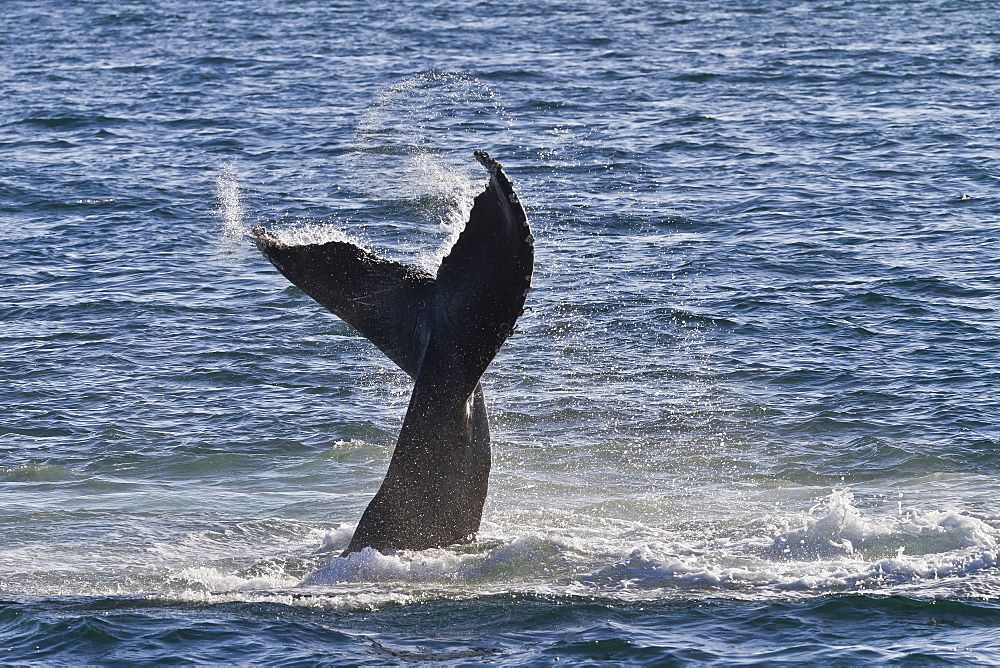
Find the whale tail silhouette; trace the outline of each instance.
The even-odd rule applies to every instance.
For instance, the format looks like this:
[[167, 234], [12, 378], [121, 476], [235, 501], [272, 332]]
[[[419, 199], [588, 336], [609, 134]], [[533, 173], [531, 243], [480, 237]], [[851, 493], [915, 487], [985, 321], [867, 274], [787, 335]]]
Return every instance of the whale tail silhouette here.
[[383, 484], [363, 515], [346, 554], [369, 546], [378, 549], [421, 549], [468, 540], [478, 529], [487, 490], [491, 456], [488, 422], [480, 379], [521, 315], [533, 271], [533, 241], [523, 208], [500, 164], [482, 150], [474, 153], [491, 175], [486, 189], [476, 197], [467, 224], [434, 276], [423, 270], [384, 259], [351, 243], [337, 241], [320, 244], [289, 245], [258, 226], [251, 232], [258, 248], [286, 278], [370, 340], [415, 381], [406, 416]]

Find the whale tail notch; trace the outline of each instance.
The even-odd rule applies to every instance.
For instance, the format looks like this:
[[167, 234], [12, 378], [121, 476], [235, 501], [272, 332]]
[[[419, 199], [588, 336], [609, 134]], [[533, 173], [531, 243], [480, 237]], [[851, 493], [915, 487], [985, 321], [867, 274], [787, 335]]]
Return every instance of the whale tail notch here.
[[533, 272], [533, 240], [523, 208], [501, 165], [482, 150], [474, 154], [490, 175], [489, 184], [475, 200], [465, 227], [434, 276], [418, 268], [389, 261], [350, 243], [338, 241], [321, 244], [290, 245], [258, 226], [251, 234], [258, 248], [286, 278], [370, 340], [415, 380], [413, 393], [385, 480], [364, 514], [345, 554], [370, 546], [379, 549], [420, 549], [464, 541], [478, 530], [487, 489], [490, 464], [489, 428], [480, 379], [521, 315]]

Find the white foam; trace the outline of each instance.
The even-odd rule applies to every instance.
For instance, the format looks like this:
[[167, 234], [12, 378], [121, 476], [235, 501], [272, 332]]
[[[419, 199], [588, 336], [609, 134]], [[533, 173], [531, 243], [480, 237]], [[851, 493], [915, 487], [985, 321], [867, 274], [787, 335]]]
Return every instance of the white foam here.
[[221, 571], [216, 567], [200, 566], [184, 568], [171, 575], [170, 580], [185, 586], [184, 591], [220, 591], [231, 592], [260, 590], [296, 586], [300, 579], [290, 575], [276, 565], [252, 575], [240, 575], [236, 573]]
[[809, 511], [805, 525], [772, 537], [753, 535], [732, 539], [716, 539], [698, 544], [676, 544], [655, 540], [633, 550], [628, 557], [583, 578], [598, 588], [630, 588], [649, 591], [695, 584], [747, 589], [757, 588], [759, 593], [775, 589], [811, 590], [820, 592], [853, 588], [868, 589], [971, 573], [995, 566], [998, 559], [996, 530], [979, 519], [953, 511], [912, 511], [901, 517], [866, 516], [854, 504], [850, 490], [836, 490]]
[[406, 605], [431, 597], [387, 590], [310, 592], [306, 590], [296, 590], [280, 589], [276, 590], [228, 592], [213, 592], [198, 590], [190, 590], [162, 595], [147, 595], [146, 598], [152, 600], [163, 600], [210, 604], [239, 602], [240, 603], [267, 603], [321, 609], [373, 610], [389, 604]]
[[334, 558], [324, 567], [306, 577], [302, 584], [308, 586], [354, 582], [377, 582], [400, 581], [423, 582], [441, 580], [453, 580], [458, 577], [461, 558], [450, 552], [439, 550], [411, 553], [403, 555], [384, 555], [370, 547], [343, 558]]
[[996, 549], [997, 544], [993, 529], [979, 519], [952, 511], [919, 512], [913, 509], [900, 517], [865, 518], [853, 504], [853, 494], [847, 489], [834, 492], [809, 512], [820, 510], [824, 513], [801, 528], [780, 534], [771, 545], [777, 558], [812, 559], [851, 555], [870, 558], [892, 554], [930, 554], [970, 548]]
[[580, 516], [574, 526], [571, 513], [560, 513], [550, 530], [532, 530], [512, 536], [497, 524], [487, 528], [482, 542], [463, 550], [402, 551], [385, 555], [369, 549], [345, 558], [336, 557], [302, 582], [312, 588], [365, 583], [398, 583], [405, 586], [435, 584], [456, 591], [517, 591], [579, 593], [632, 599], [674, 596], [693, 587], [722, 588], [741, 595], [772, 595], [776, 591], [809, 591], [821, 593], [833, 590], [882, 588], [917, 581], [964, 575], [996, 566], [998, 558], [996, 530], [980, 520], [954, 511], [913, 511], [901, 517], [866, 516], [854, 504], [849, 490], [836, 490], [805, 515], [805, 526], [775, 535], [748, 533], [695, 541], [680, 539], [669, 531], [627, 522]]
[[857, 503], [849, 490], [836, 490], [800, 513], [785, 512], [682, 529], [674, 522], [653, 525], [585, 513], [551, 509], [507, 510], [486, 520], [476, 543], [449, 548], [381, 554], [369, 548], [342, 558], [336, 556], [349, 542], [354, 527], [322, 528], [313, 523], [276, 518], [255, 520], [211, 530], [194, 531], [177, 540], [158, 528], [125, 541], [88, 545], [65, 542], [40, 553], [35, 545], [0, 547], [0, 559], [10, 590], [41, 595], [141, 595], [189, 601], [266, 601], [320, 607], [359, 608], [424, 600], [430, 597], [466, 598], [498, 593], [596, 596], [629, 601], [718, 596], [758, 599], [856, 590], [890, 592], [895, 588], [921, 588], [936, 595], [968, 586], [970, 576], [997, 568], [998, 531], [983, 520], [953, 509], [911, 509], [902, 513], [884, 505]]

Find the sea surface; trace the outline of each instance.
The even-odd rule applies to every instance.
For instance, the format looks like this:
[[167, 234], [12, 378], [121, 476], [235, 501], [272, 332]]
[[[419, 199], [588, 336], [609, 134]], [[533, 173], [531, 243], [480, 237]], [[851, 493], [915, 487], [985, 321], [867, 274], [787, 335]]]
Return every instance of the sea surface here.
[[[1000, 4], [938, 0], [389, 2], [133, 0], [4, 0], [0, 29], [0, 662], [45, 664], [190, 662], [291, 664], [808, 663], [1000, 663]], [[392, 259], [435, 269], [487, 179], [471, 151], [485, 148], [503, 163], [526, 207], [536, 239], [536, 269], [527, 312], [483, 379], [494, 437], [494, 468], [482, 529], [472, 544], [419, 552], [340, 554], [384, 474], [408, 401], [410, 382], [381, 352], [282, 278], [247, 241], [248, 229], [263, 224], [292, 242], [347, 238]]]

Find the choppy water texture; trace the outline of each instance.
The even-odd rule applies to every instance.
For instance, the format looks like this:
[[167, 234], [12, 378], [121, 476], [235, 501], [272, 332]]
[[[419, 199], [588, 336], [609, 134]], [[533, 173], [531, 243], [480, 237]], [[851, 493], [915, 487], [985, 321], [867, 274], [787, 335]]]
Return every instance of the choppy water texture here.
[[[0, 402], [0, 661], [85, 663], [151, 661], [408, 663], [601, 661], [999, 662], [1000, 382], [1000, 8], [995, 4], [927, 0], [767, 2], [153, 2], [8, 0], [0, 14]], [[494, 474], [483, 529], [472, 545], [422, 552], [335, 558], [381, 480], [408, 399], [409, 381], [369, 344], [288, 284], [246, 243], [245, 230], [261, 222], [301, 241], [347, 237], [393, 258], [434, 268], [486, 178], [471, 157], [478, 147], [502, 160], [528, 206], [536, 237], [537, 269], [528, 312], [484, 379], [495, 436]]]

